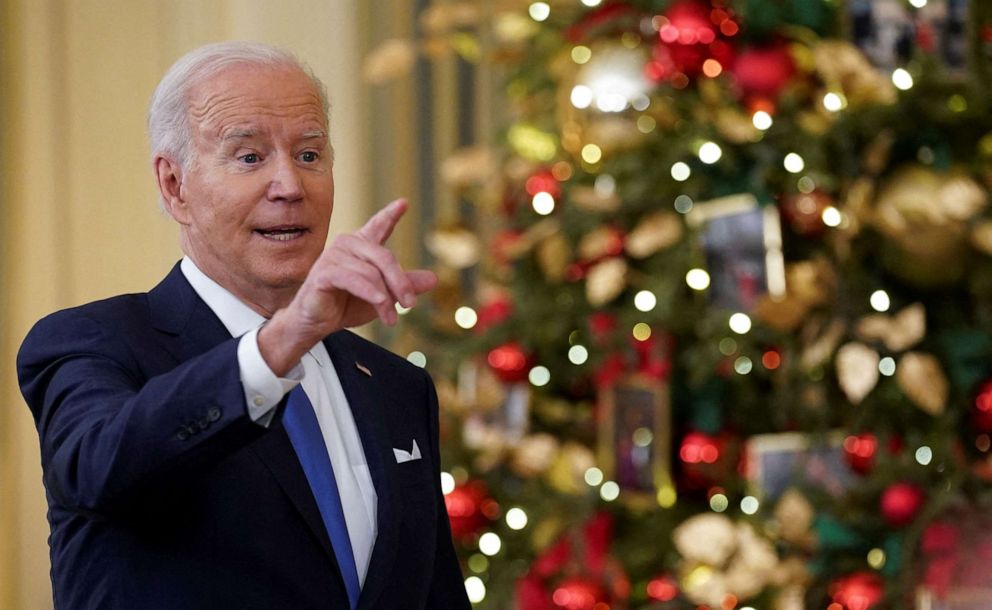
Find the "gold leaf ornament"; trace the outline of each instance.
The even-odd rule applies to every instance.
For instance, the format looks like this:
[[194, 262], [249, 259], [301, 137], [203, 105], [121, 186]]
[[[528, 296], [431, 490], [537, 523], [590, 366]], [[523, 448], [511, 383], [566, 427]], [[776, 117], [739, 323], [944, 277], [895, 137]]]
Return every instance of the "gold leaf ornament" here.
[[883, 251], [882, 263], [893, 273], [919, 287], [927, 288], [945, 286], [957, 282], [964, 276], [967, 251], [971, 234], [967, 222], [987, 206], [987, 192], [968, 175], [958, 170], [941, 174], [929, 167], [918, 164], [910, 164], [901, 168], [890, 177], [879, 190], [875, 200], [874, 224], [887, 239], [887, 249]]
[[850, 402], [856, 405], [861, 403], [864, 399], [877, 385], [880, 373], [878, 368], [880, 357], [876, 351], [860, 343], [853, 342], [844, 345], [838, 349], [835, 362], [839, 385]]
[[465, 269], [477, 263], [481, 254], [481, 244], [477, 235], [464, 227], [454, 226], [435, 229], [426, 239], [426, 247], [434, 256], [444, 264], [455, 269]]
[[608, 226], [600, 226], [583, 236], [578, 245], [578, 253], [580, 258], [584, 260], [598, 260], [610, 254], [617, 254], [613, 249], [616, 245], [616, 241], [618, 238], [616, 230]]
[[934, 355], [918, 352], [911, 352], [904, 355], [899, 361], [896, 372], [896, 381], [906, 396], [919, 408], [929, 414], [935, 416], [941, 415], [945, 410], [949, 392], [949, 382], [941, 367], [938, 359]]
[[778, 526], [779, 534], [783, 540], [807, 548], [811, 547], [815, 539], [812, 529], [815, 513], [813, 506], [805, 496], [795, 488], [789, 488], [782, 495], [774, 508], [774, 516]]
[[684, 231], [681, 219], [674, 213], [663, 211], [653, 213], [642, 219], [627, 236], [625, 243], [625, 250], [631, 257], [639, 259], [647, 258], [659, 251], [673, 246], [682, 238]]
[[600, 262], [589, 269], [586, 279], [586, 293], [587, 299], [592, 306], [597, 307], [607, 304], [618, 296], [625, 289], [627, 282], [627, 273], [628, 269], [626, 261], [618, 256]]
[[718, 514], [702, 513], [685, 520], [672, 532], [672, 540], [680, 555], [687, 560], [713, 566], [723, 566], [737, 549], [737, 533], [734, 524], [728, 517]]
[[393, 38], [385, 41], [373, 50], [365, 59], [363, 63], [363, 76], [366, 82], [375, 85], [381, 85], [409, 74], [415, 61], [417, 52], [412, 41], [408, 39]]
[[924, 338], [926, 333], [926, 318], [924, 306], [920, 303], [915, 303], [903, 309], [895, 315], [875, 314], [864, 316], [857, 325], [857, 333], [866, 341], [881, 340], [889, 351], [900, 352], [910, 348]]
[[527, 478], [533, 477], [544, 473], [553, 463], [557, 456], [559, 449], [559, 443], [555, 437], [546, 433], [540, 433], [525, 436], [513, 451], [509, 466], [518, 474]]
[[584, 210], [592, 212], [614, 212], [620, 209], [621, 203], [620, 197], [614, 192], [603, 192], [602, 190], [586, 186], [577, 186], [570, 189], [568, 197], [569, 203], [573, 204]]
[[482, 184], [492, 179], [499, 169], [497, 157], [493, 149], [483, 146], [477, 146], [459, 149], [442, 161], [440, 168], [440, 176], [447, 185], [456, 188], [462, 188]]
[[571, 247], [567, 239], [560, 233], [556, 233], [539, 242], [536, 251], [536, 256], [538, 264], [547, 279], [552, 282], [560, 282], [563, 278], [568, 265], [572, 257]]

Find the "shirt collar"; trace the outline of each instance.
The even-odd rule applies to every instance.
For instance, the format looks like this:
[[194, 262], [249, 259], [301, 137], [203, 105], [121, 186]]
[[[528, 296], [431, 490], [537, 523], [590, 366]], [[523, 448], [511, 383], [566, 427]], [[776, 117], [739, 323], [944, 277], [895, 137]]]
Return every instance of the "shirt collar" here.
[[265, 322], [265, 318], [201, 271], [188, 256], [184, 256], [180, 265], [182, 272], [197, 294], [218, 317], [233, 337], [238, 337], [255, 328]]

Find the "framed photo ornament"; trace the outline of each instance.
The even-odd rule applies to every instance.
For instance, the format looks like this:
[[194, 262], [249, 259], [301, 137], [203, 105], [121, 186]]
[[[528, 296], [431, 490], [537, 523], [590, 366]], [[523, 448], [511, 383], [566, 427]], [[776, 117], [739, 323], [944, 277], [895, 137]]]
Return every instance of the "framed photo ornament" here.
[[933, 56], [952, 76], [964, 73], [969, 68], [970, 43], [973, 32], [969, 25], [976, 21], [970, 18], [972, 3], [980, 0], [928, 0], [920, 6], [914, 6], [904, 0], [848, 0], [847, 11], [852, 42], [859, 47], [876, 67], [884, 71], [891, 71], [898, 67], [903, 66], [919, 52]]
[[740, 194], [698, 203], [693, 206], [686, 218], [687, 224], [699, 232], [699, 245], [703, 252], [710, 277], [709, 296], [713, 305], [733, 311], [751, 312], [761, 297], [767, 295], [775, 299], [784, 297], [786, 285], [781, 226], [777, 208], [773, 206], [761, 206], [752, 194]]
[[670, 431], [671, 427], [670, 390], [668, 382], [642, 374], [630, 374], [601, 389], [599, 394], [600, 414], [600, 425], [598, 430], [599, 462], [607, 479], [616, 482], [621, 490], [620, 499], [632, 505], [646, 508], [663, 502], [664, 498], [674, 493], [670, 465], [671, 442]]
[[987, 568], [992, 560], [992, 517], [987, 506], [967, 505], [954, 505], [934, 519], [922, 534], [919, 555], [920, 570], [916, 595], [916, 610], [987, 610], [992, 607], [992, 572]]
[[494, 446], [515, 446], [528, 432], [531, 394], [530, 384], [526, 382], [508, 383], [501, 381], [486, 364], [475, 361], [466, 361], [459, 366], [457, 378], [457, 390], [460, 403], [470, 406], [471, 414], [466, 418], [462, 432], [466, 446], [477, 449]]
[[816, 438], [804, 433], [787, 432], [752, 436], [746, 442], [746, 476], [753, 495], [766, 500], [778, 499], [789, 487], [798, 486], [821, 489], [835, 498], [843, 495], [857, 480], [857, 475], [848, 464], [845, 458], [843, 447], [844, 433], [830, 433], [826, 438]]

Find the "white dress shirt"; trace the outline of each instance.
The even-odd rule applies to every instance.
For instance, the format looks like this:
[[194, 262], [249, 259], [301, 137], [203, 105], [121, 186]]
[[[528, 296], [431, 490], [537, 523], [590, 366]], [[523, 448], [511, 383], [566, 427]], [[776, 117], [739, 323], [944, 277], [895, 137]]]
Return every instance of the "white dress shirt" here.
[[285, 378], [277, 377], [263, 359], [258, 348], [257, 332], [266, 319], [203, 273], [188, 256], [181, 260], [181, 270], [199, 296], [218, 317], [233, 337], [242, 336], [238, 345], [238, 360], [248, 414], [253, 421], [267, 427], [284, 395], [301, 383], [313, 407], [334, 472], [354, 556], [359, 582], [364, 583], [377, 533], [377, 497], [356, 425], [337, 373], [323, 343], [317, 342]]

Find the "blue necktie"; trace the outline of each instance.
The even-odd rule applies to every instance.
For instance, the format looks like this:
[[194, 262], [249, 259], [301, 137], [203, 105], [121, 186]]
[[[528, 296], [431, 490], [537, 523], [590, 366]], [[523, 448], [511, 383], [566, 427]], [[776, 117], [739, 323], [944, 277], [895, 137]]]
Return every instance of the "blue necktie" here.
[[283, 419], [283, 423], [310, 485], [329, 536], [347, 591], [352, 610], [357, 607], [360, 589], [352, 547], [333, 470], [312, 404], [300, 384], [290, 393]]

